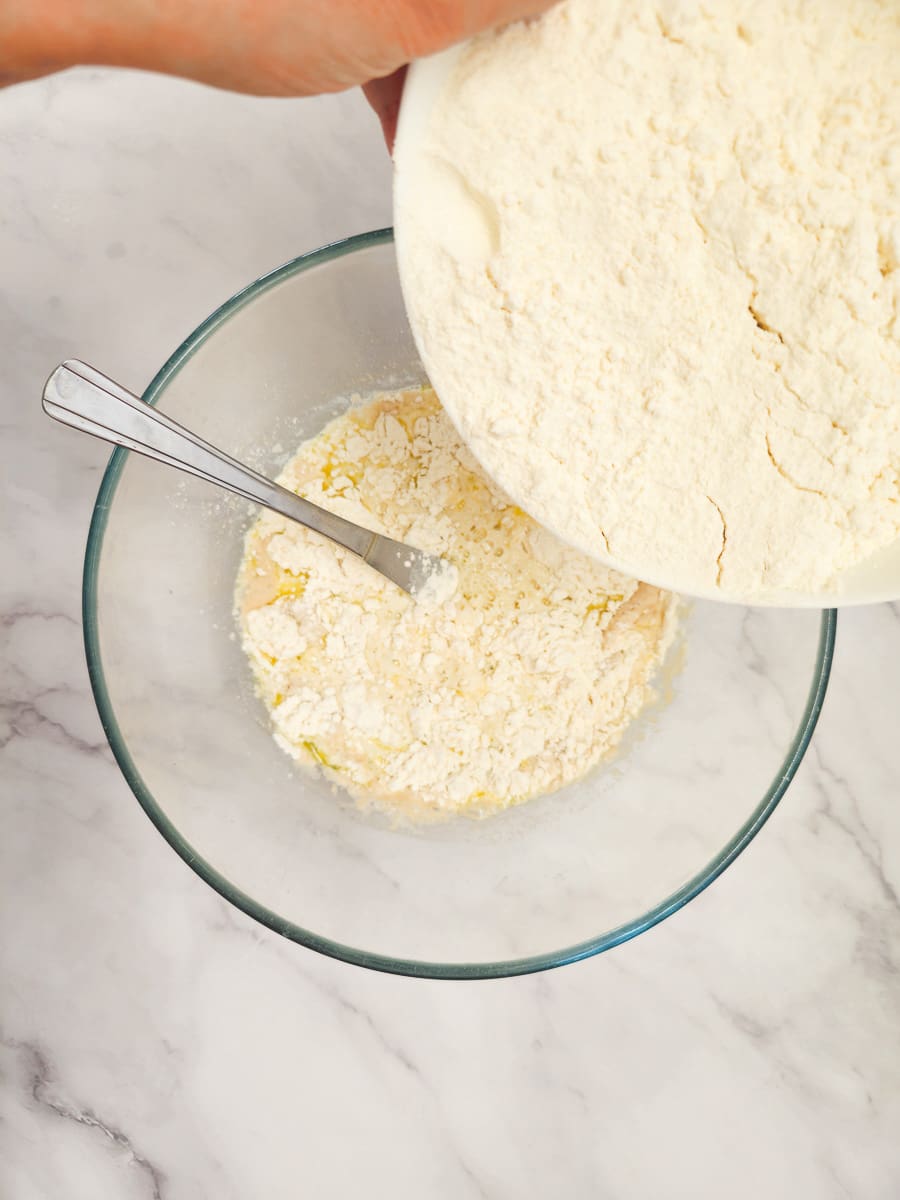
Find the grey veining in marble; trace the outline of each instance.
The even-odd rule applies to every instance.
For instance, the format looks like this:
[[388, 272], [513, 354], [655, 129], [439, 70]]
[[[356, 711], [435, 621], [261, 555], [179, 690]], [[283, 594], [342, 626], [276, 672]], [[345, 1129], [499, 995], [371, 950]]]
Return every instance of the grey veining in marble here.
[[327, 240], [390, 222], [390, 170], [373, 120], [356, 96], [297, 102], [248, 99], [142, 75], [83, 70], [0, 93], [0, 338], [6, 361], [0, 384], [0, 800], [0, 1196], [5, 1200], [292, 1200], [296, 1197], [601, 1197], [605, 1200], [893, 1200], [900, 1195], [900, 722], [900, 608], [887, 606], [842, 615], [832, 687], [813, 747], [789, 793], [760, 837], [720, 881], [676, 917], [615, 953], [546, 975], [484, 984], [439, 984], [375, 975], [320, 958], [271, 934], [222, 902], [176, 858], [138, 808], [114, 764], [90, 699], [80, 635], [80, 570], [87, 525], [106, 455], [101, 447], [51, 427], [36, 402], [46, 373], [68, 354], [92, 359], [138, 390], [183, 336], [228, 294], [277, 263]]

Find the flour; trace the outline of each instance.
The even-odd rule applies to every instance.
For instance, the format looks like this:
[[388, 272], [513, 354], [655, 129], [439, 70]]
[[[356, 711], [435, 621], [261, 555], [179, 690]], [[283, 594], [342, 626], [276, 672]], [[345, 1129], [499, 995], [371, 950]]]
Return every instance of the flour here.
[[485, 478], [430, 391], [386, 395], [350, 410], [302, 447], [278, 481], [326, 508], [447, 559], [451, 567], [412, 599], [349, 553], [273, 513], [265, 512], [249, 534], [238, 588], [243, 641], [280, 745], [301, 762], [318, 768], [360, 800], [416, 819], [459, 812], [481, 816], [576, 780], [615, 750], [629, 724], [652, 696], [651, 679], [673, 635], [674, 603], [666, 593], [628, 579], [560, 543], [514, 506]]
[[412, 592], [419, 602], [433, 605], [438, 604], [443, 604], [450, 600], [457, 590], [459, 583], [459, 573], [455, 566], [451, 563], [441, 560], [437, 568], [429, 573], [422, 584]]
[[900, 6], [893, 0], [726, 0], [705, 6], [684, 0], [568, 0], [539, 21], [480, 38], [465, 50], [431, 115], [420, 162], [421, 188], [398, 188], [398, 247], [407, 306], [425, 365], [452, 419], [487, 472], [532, 515], [576, 546], [684, 588], [744, 599], [825, 588], [843, 571], [900, 536]]

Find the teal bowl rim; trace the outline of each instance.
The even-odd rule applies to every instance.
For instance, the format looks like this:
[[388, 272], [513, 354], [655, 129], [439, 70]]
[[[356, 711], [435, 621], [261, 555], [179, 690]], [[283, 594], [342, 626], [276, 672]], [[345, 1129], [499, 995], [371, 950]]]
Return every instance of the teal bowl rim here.
[[[186, 864], [225, 899], [263, 925], [289, 939], [329, 957], [382, 972], [430, 979], [480, 979], [516, 976], [554, 968], [596, 955], [631, 939], [669, 917], [708, 887], [741, 853], [761, 829], [788, 788], [812, 738], [825, 697], [834, 654], [837, 610], [822, 610], [816, 663], [805, 709], [781, 767], [757, 807], [719, 853], [684, 885], [639, 917], [588, 940], [551, 952], [518, 959], [476, 963], [445, 963], [396, 958], [351, 947], [319, 935], [279, 916], [247, 895], [225, 878], [183, 837], [158, 804], [142, 778], [119, 727], [106, 684], [100, 650], [97, 608], [99, 566], [109, 511], [129, 452], [116, 448], [104, 474], [92, 516], [85, 555], [82, 598], [84, 638], [90, 682], [105, 734], [125, 779], [150, 820]], [[259, 278], [219, 307], [183, 341], [155, 376], [142, 396], [147, 403], [155, 404], [171, 379], [207, 338], [234, 313], [277, 284], [295, 274], [361, 250], [391, 242], [394, 233], [388, 228], [347, 238], [298, 257]]]

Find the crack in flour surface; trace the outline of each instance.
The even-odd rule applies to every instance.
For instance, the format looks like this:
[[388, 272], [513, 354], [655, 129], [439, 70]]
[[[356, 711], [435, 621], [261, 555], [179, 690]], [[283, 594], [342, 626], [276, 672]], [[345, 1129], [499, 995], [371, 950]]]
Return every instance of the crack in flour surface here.
[[567, 0], [538, 21], [479, 38], [465, 48], [432, 111], [416, 160], [398, 159], [397, 222], [404, 291], [419, 349], [445, 407], [487, 472], [538, 520], [587, 553], [604, 554], [685, 590], [695, 587], [733, 598], [825, 589], [846, 569], [900, 537], [900, 5], [894, 0], [724, 0], [720, 3]]

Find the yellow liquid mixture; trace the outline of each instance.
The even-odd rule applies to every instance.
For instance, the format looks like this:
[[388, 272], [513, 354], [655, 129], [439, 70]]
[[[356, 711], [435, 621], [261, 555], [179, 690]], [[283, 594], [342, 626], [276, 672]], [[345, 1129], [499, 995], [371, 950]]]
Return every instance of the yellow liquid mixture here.
[[615, 750], [629, 724], [653, 697], [652, 678], [673, 637], [676, 601], [668, 594], [620, 575], [558, 541], [515, 506], [486, 478], [429, 389], [378, 395], [341, 415], [301, 448], [278, 479], [283, 486], [362, 525], [446, 558], [457, 570], [457, 588], [448, 600], [413, 599], [348, 552], [276, 514], [265, 511], [249, 532], [237, 587], [241, 637], [279, 744], [298, 761], [322, 772], [360, 802], [415, 821], [463, 813], [481, 817], [576, 781]]

